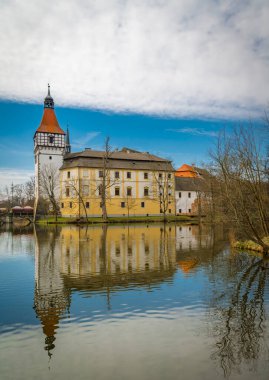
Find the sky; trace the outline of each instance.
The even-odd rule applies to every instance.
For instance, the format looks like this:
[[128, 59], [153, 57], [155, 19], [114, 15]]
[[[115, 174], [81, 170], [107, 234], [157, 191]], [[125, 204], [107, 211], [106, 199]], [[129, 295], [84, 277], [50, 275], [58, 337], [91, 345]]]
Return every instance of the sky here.
[[101, 149], [106, 136], [110, 136], [112, 146], [119, 148], [125, 146], [171, 158], [176, 168], [185, 163], [199, 164], [208, 160], [208, 152], [214, 144], [219, 129], [252, 119], [259, 124], [263, 113], [269, 103], [269, 4], [267, 0], [244, 1], [190, 0], [59, 0], [50, 3], [38, 0], [0, 0], [0, 30], [2, 37], [0, 47], [0, 187], [6, 184], [24, 182], [33, 172], [33, 135], [40, 123], [43, 111], [43, 101], [47, 91], [47, 82], [51, 84], [51, 93], [54, 98], [57, 118], [62, 128], [69, 126], [73, 151], [90, 147], [94, 149]]

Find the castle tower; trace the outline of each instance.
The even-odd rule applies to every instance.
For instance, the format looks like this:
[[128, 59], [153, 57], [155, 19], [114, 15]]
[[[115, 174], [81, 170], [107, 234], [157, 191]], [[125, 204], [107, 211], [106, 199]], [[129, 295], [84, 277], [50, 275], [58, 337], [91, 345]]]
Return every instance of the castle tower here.
[[[50, 94], [50, 85], [48, 85], [48, 93], [44, 100], [44, 110], [42, 119], [40, 124], [34, 135], [34, 144], [35, 166], [35, 198], [38, 199], [40, 194], [40, 178], [42, 171], [42, 167], [47, 166], [53, 167], [57, 170], [60, 168], [63, 162], [63, 157], [66, 152], [65, 132], [60, 127], [55, 114], [54, 107], [54, 101]], [[67, 150], [70, 151], [70, 142]]]

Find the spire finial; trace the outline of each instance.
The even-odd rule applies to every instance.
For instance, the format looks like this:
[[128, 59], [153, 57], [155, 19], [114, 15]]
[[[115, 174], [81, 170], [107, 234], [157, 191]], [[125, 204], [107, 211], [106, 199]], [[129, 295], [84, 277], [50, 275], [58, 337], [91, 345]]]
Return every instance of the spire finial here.
[[48, 82], [48, 93], [44, 101], [44, 108], [52, 108], [53, 110], [54, 106], [54, 102], [52, 96], [51, 98], [50, 89], [50, 85]]

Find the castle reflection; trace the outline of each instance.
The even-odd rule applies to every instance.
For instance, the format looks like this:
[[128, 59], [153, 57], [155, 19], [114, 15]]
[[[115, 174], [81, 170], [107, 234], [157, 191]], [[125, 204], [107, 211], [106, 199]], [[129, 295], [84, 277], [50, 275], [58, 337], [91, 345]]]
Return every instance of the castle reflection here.
[[72, 293], [77, 291], [84, 292], [85, 296], [89, 295], [93, 292], [105, 292], [107, 296], [107, 308], [110, 309], [110, 297], [116, 290], [132, 286], [150, 288], [164, 282], [171, 282], [178, 267], [184, 274], [194, 269], [203, 260], [202, 249], [208, 254], [214, 242], [209, 231], [201, 231], [198, 226], [153, 224], [155, 225], [135, 225], [113, 226], [76, 227], [72, 225], [60, 227], [40, 228], [35, 229], [35, 289], [34, 306], [37, 316], [41, 322], [45, 336], [45, 348], [50, 356], [55, 344], [55, 338], [60, 319], [68, 312], [71, 301]]

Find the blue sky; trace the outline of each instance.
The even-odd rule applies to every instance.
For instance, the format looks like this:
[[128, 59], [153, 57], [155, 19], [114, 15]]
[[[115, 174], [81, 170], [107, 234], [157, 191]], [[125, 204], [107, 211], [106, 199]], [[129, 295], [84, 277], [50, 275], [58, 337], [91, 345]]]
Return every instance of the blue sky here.
[[[213, 146], [218, 130], [231, 122], [219, 120], [207, 120], [160, 117], [127, 113], [127, 114], [61, 107], [57, 107], [57, 101], [54, 96], [55, 103], [55, 111], [60, 125], [64, 129], [69, 125], [71, 141], [73, 151], [78, 151], [88, 147], [95, 149], [102, 149], [106, 136], [110, 137], [112, 147], [117, 148], [128, 147], [143, 151], [147, 151], [173, 160], [175, 167], [179, 167], [182, 163], [194, 163], [199, 164], [208, 160], [208, 150]], [[38, 105], [9, 102], [0, 102], [0, 109], [2, 125], [0, 132], [0, 171], [9, 169], [23, 173], [33, 171], [34, 164], [33, 149], [33, 136], [40, 123], [43, 112], [43, 104]]]
[[269, 4], [267, 0], [240, 0], [236, 1], [194, 0], [60, 0], [48, 4], [42, 0], [1, 0], [0, 5], [0, 33], [5, 36], [0, 45], [0, 110], [1, 114], [0, 135], [0, 188], [5, 183], [20, 182], [31, 174], [33, 169], [32, 136], [42, 117], [43, 100], [46, 94], [47, 83], [50, 83], [60, 125], [64, 128], [69, 124], [73, 149], [82, 149], [86, 146], [100, 149], [106, 136], [110, 136], [112, 145], [119, 148], [125, 146], [171, 158], [177, 167], [185, 162], [198, 164], [207, 159], [207, 152], [221, 126], [248, 119], [259, 120], [269, 101]]

